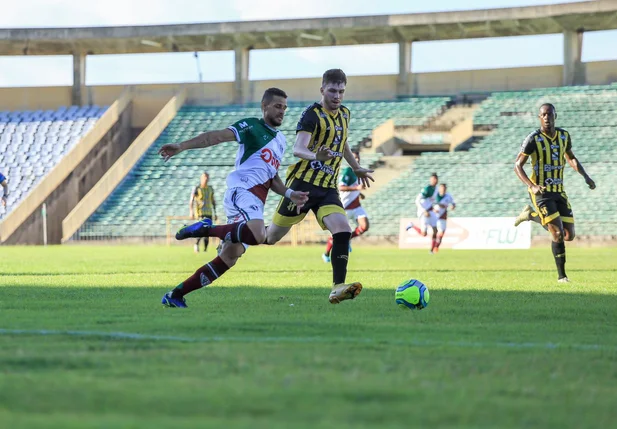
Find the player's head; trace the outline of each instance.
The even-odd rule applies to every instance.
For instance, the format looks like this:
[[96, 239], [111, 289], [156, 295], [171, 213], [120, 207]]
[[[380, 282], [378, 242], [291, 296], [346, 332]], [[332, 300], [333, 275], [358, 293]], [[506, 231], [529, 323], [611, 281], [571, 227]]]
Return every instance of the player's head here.
[[264, 121], [269, 125], [274, 127], [278, 127], [282, 124], [287, 106], [287, 94], [282, 90], [278, 88], [269, 88], [264, 92], [261, 103]]
[[447, 185], [445, 183], [441, 183], [439, 186], [439, 189], [438, 194], [442, 196], [446, 194], [447, 190]]
[[360, 161], [360, 156], [359, 151], [355, 150], [352, 150], [352, 154], [353, 154], [355, 160], [359, 163]]
[[432, 173], [429, 179], [429, 182], [431, 186], [436, 186], [438, 182], [438, 177], [437, 173]]
[[209, 175], [208, 173], [204, 171], [201, 176], [200, 179], [200, 181], [201, 187], [205, 187], [207, 184], [209, 180]]
[[555, 126], [555, 122], [557, 115], [555, 107], [550, 103], [545, 103], [540, 106], [538, 118], [540, 119], [541, 126], [546, 129], [551, 129]]
[[341, 106], [344, 96], [347, 80], [345, 73], [340, 69], [331, 69], [324, 72], [322, 79], [322, 84], [320, 90], [322, 97], [322, 103], [325, 108], [330, 111], [336, 111]]

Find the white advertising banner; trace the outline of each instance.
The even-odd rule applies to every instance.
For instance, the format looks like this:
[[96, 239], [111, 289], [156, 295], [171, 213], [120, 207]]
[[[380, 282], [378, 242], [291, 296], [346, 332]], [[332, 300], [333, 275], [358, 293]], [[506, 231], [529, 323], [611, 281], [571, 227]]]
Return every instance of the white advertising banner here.
[[[448, 219], [446, 231], [440, 248], [461, 249], [527, 249], [531, 247], [531, 222], [524, 222], [517, 227], [513, 227], [515, 217], [462, 217]], [[432, 237], [432, 229], [428, 227], [427, 236], [423, 237], [412, 229], [406, 231], [406, 226], [410, 221], [419, 226], [419, 220], [410, 218], [404, 218], [400, 220], [399, 239], [399, 248], [412, 248], [430, 249]]]

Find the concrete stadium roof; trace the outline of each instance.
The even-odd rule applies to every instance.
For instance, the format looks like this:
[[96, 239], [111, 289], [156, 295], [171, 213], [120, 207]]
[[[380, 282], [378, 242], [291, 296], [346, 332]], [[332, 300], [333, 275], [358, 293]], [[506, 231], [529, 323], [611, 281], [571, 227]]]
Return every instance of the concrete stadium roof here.
[[264, 49], [390, 43], [400, 42], [550, 34], [580, 30], [589, 31], [617, 29], [617, 0], [599, 0], [598, 1], [524, 7], [431, 13], [288, 20], [231, 22], [145, 26], [61, 28], [0, 29], [0, 55], [29, 55], [112, 54], [233, 50], [238, 47], [253, 49]]

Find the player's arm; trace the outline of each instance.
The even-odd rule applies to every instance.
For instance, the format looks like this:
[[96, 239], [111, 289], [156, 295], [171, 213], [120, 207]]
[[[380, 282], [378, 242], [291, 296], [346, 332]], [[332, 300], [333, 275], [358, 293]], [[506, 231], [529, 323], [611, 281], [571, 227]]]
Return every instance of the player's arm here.
[[296, 137], [296, 141], [294, 145], [293, 152], [294, 156], [303, 159], [312, 161], [313, 160], [317, 160], [323, 162], [325, 162], [333, 158], [334, 156], [330, 150], [326, 147], [322, 146], [315, 152], [314, 152], [308, 148], [311, 139], [312, 133], [304, 131], [299, 131]]
[[356, 175], [360, 180], [362, 187], [370, 187], [370, 181], [375, 181], [371, 175], [374, 170], [363, 168], [360, 165], [355, 159], [355, 158], [347, 141], [344, 147], [344, 157], [348, 164], [349, 164]]
[[532, 133], [524, 141], [521, 147], [521, 150], [517, 156], [514, 169], [517, 176], [530, 190], [533, 194], [538, 195], [542, 194], [546, 188], [535, 184], [531, 181], [524, 170], [524, 166], [527, 162], [530, 156], [536, 148], [536, 143]]
[[565, 158], [569, 164], [575, 171], [583, 176], [588, 187], [592, 190], [596, 187], [595, 183], [589, 176], [578, 159], [577, 159], [572, 150], [572, 144], [571, 137], [569, 133], [567, 133], [566, 150], [565, 154]]
[[194, 189], [192, 190], [189, 202], [189, 216], [192, 217], [193, 215], [193, 210], [194, 198], [196, 190], [196, 188], [192, 188]]
[[213, 213], [213, 217], [215, 221], [218, 220], [218, 217], [216, 213], [216, 201], [214, 196], [214, 192], [212, 192], [211, 195], [212, 201]]
[[162, 146], [158, 153], [162, 156], [165, 162], [171, 158], [186, 150], [211, 147], [225, 142], [238, 141], [233, 131], [228, 128], [225, 129], [205, 132], [191, 139], [175, 144], [167, 144]]
[[271, 190], [280, 195], [289, 198], [292, 202], [296, 204], [297, 208], [297, 213], [299, 214], [301, 209], [308, 200], [309, 193], [307, 192], [295, 191], [290, 188], [287, 188], [282, 180], [278, 174], [273, 178], [271, 185]]

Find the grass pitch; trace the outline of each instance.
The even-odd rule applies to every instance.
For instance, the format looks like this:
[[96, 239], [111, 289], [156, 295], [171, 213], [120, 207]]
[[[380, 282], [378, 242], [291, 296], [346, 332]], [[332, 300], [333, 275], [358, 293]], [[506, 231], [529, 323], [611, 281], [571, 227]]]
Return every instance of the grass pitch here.
[[[617, 249], [569, 249], [567, 269], [573, 284], [558, 284], [550, 248], [525, 251], [443, 251], [438, 255], [387, 248], [356, 247], [351, 254], [348, 281], [362, 281], [365, 288], [359, 299], [332, 306], [327, 300], [331, 278], [330, 267], [320, 260], [321, 247], [290, 248], [281, 246], [253, 248], [218, 283], [187, 296], [189, 310], [162, 308], [160, 296], [214, 256], [214, 250], [196, 256], [189, 247], [0, 247], [0, 428], [164, 428], [403, 428], [414, 427], [467, 428], [608, 428], [617, 422]], [[399, 309], [394, 302], [394, 287], [407, 278], [418, 278], [428, 285], [432, 299], [427, 309], [413, 312]]]

